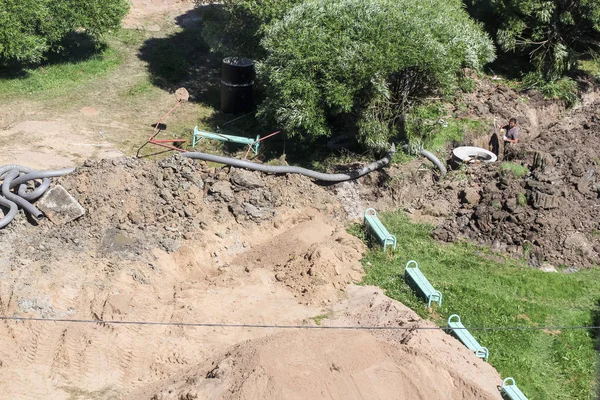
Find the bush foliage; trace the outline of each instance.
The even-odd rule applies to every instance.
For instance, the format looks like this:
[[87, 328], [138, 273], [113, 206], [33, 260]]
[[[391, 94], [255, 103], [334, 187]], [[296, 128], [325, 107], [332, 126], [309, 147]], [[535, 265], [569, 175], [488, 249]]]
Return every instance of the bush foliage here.
[[[213, 51], [219, 52], [226, 56], [243, 56], [258, 59], [262, 58], [265, 54], [260, 42], [268, 25], [282, 18], [285, 13], [295, 5], [301, 3], [301, 0], [209, 0], [203, 14], [203, 23], [202, 35]], [[207, 0], [195, 0], [198, 6], [206, 4]]]
[[341, 0], [327, 1], [307, 0], [290, 9], [283, 17], [264, 27], [264, 38], [261, 43], [268, 56], [258, 64], [258, 75], [266, 90], [267, 100], [259, 107], [259, 114], [292, 134], [308, 139], [330, 135], [333, 127], [357, 135], [362, 143], [373, 149], [385, 147], [390, 137], [397, 133], [403, 116], [415, 100], [433, 92], [455, 90], [462, 67], [478, 69], [495, 58], [494, 48], [490, 39], [462, 8], [462, 2], [458, 0], [434, 0], [426, 2], [411, 0]]
[[596, 0], [465, 0], [473, 16], [482, 21], [493, 35], [502, 51], [530, 59], [530, 71], [541, 72], [546, 80], [556, 80], [575, 67], [582, 55], [595, 53], [598, 49], [600, 41], [600, 1]]
[[49, 52], [58, 52], [62, 49], [61, 42], [68, 35], [76, 31], [84, 31], [94, 39], [111, 29], [118, 27], [122, 19], [128, 11], [128, 0], [64, 0], [60, 1], [46, 0], [0, 0], [0, 65], [5, 65], [12, 62], [23, 63], [40, 63]]

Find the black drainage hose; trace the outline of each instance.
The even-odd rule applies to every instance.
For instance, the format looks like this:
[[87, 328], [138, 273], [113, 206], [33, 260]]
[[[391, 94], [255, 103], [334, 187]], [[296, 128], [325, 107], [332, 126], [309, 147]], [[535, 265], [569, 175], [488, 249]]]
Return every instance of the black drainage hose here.
[[[0, 181], [2, 181], [0, 192], [0, 205], [10, 209], [0, 220], [0, 229], [5, 227], [13, 220], [17, 213], [19, 206], [32, 215], [36, 219], [42, 218], [43, 214], [31, 202], [43, 195], [50, 185], [50, 178], [66, 175], [74, 171], [74, 168], [48, 171], [37, 171], [25, 166], [17, 165], [5, 165], [0, 167]], [[30, 192], [27, 192], [26, 182], [38, 179], [42, 179], [42, 183], [36, 188]], [[10, 191], [15, 187], [19, 187], [16, 194]]]
[[[430, 160], [440, 171], [441, 176], [445, 176], [447, 174], [447, 170], [444, 164], [432, 153], [426, 150], [422, 149], [420, 149], [419, 153], [423, 156]], [[403, 147], [404, 151], [408, 150], [408, 144], [403, 145]]]
[[395, 152], [395, 148], [393, 144], [391, 149], [385, 157], [366, 166], [360, 169], [341, 174], [332, 174], [322, 173], [300, 167], [288, 166], [275, 166], [260, 164], [248, 161], [232, 158], [197, 152], [190, 152], [182, 153], [181, 156], [194, 159], [198, 159], [230, 165], [235, 167], [259, 171], [267, 173], [281, 174], [292, 173], [304, 175], [317, 180], [328, 182], [339, 182], [356, 179], [383, 167], [389, 164]]

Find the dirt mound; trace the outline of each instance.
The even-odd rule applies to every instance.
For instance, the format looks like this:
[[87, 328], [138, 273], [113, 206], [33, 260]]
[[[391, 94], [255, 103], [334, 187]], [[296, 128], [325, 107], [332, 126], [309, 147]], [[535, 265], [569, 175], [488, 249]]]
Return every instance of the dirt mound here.
[[[375, 335], [368, 331], [320, 330], [301, 330], [278, 334], [236, 345], [221, 355], [189, 370], [173, 380], [134, 394], [132, 398], [161, 400], [176, 399], [300, 399], [310, 398], [343, 399], [355, 398], [401, 399], [501, 399], [496, 386], [500, 381], [498, 374], [487, 364], [478, 359], [455, 340], [440, 331], [390, 331], [386, 334]], [[377, 321], [388, 326], [435, 326], [423, 321], [410, 310], [385, 296], [375, 287], [350, 287], [348, 301], [338, 308], [341, 318], [328, 321], [331, 326], [354, 322], [360, 317], [363, 324]]]
[[316, 219], [311, 215], [309, 220], [273, 238], [268, 242], [255, 248], [232, 261], [232, 264], [238, 264], [245, 265], [250, 268], [259, 267], [265, 267], [273, 270], [276, 279], [294, 292], [298, 300], [306, 304], [329, 303], [339, 297], [349, 283], [361, 281], [363, 269], [359, 261], [364, 251], [364, 244], [358, 239], [351, 236], [342, 228], [336, 228], [321, 219]]
[[[334, 304], [341, 296], [346, 285], [362, 278], [362, 243], [346, 233], [347, 215], [332, 189], [319, 187], [303, 176], [270, 176], [237, 169], [209, 167], [206, 163], [175, 157], [157, 162], [130, 158], [86, 162], [72, 174], [56, 180], [86, 208], [86, 215], [63, 226], [43, 220], [35, 227], [21, 213], [0, 235], [3, 251], [0, 257], [0, 315], [74, 319], [170, 322], [202, 322], [288, 324], [312, 323], [310, 318], [325, 313], [316, 305]], [[209, 355], [242, 341], [273, 333], [267, 330], [198, 329], [166, 326], [147, 327], [98, 324], [79, 324], [5, 321], [0, 327], [0, 334], [9, 339], [0, 350], [2, 392], [12, 398], [21, 398], [26, 385], [32, 398], [64, 399], [76, 393], [88, 398], [121, 398], [129, 391], [175, 374], [182, 368], [205, 361]]]
[[[436, 229], [434, 236], [440, 240], [451, 241], [464, 237], [491, 245], [494, 249], [528, 257], [530, 265], [540, 268], [546, 261], [556, 266], [565, 265], [573, 268], [590, 267], [600, 262], [600, 240], [598, 236], [600, 211], [598, 200], [600, 193], [599, 163], [600, 157], [600, 118], [597, 114], [600, 101], [594, 100], [572, 111], [555, 124], [540, 134], [537, 139], [520, 144], [509, 165], [500, 163], [468, 167], [464, 174], [452, 174], [436, 189], [431, 187], [429, 197], [435, 206], [430, 208], [453, 210], [442, 214], [449, 218]], [[553, 268], [546, 264], [544, 268]]]

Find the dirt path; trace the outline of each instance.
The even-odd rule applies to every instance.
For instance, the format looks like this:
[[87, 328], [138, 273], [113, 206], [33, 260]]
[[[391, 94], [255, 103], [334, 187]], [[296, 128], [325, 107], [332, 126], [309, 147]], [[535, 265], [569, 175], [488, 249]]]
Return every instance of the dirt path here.
[[[97, 160], [133, 154], [153, 132], [152, 125], [177, 103], [174, 95], [149, 83], [150, 76], [145, 63], [139, 58], [137, 47], [115, 42], [111, 43], [124, 59], [117, 69], [79, 85], [76, 89], [65, 94], [58, 91], [55, 97], [51, 92], [40, 95], [18, 95], [0, 101], [0, 164], [23, 164], [33, 168], [44, 169], [80, 165], [87, 159]], [[141, 29], [133, 33], [142, 37], [142, 42], [163, 37], [177, 29], [174, 18], [193, 7], [193, 1], [133, 1], [132, 12], [125, 22], [124, 27]], [[200, 115], [207, 113], [200, 104], [187, 103], [166, 123], [178, 122], [190, 131]], [[164, 136], [187, 135], [187, 131], [180, 130]]]

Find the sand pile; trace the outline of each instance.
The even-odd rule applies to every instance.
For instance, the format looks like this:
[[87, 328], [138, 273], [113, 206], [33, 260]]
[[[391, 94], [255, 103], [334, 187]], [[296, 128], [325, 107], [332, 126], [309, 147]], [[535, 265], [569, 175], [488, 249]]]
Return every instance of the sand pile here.
[[[131, 398], [159, 400], [184, 399], [413, 399], [501, 399], [496, 386], [501, 379], [492, 367], [475, 357], [456, 341], [441, 331], [388, 331], [380, 335], [364, 330], [296, 330], [276, 334], [240, 344], [162, 384], [134, 393]], [[349, 299], [335, 311], [341, 316], [327, 321], [327, 325], [338, 325], [378, 322], [388, 326], [431, 326], [401, 304], [386, 297], [376, 287], [349, 287]]]

